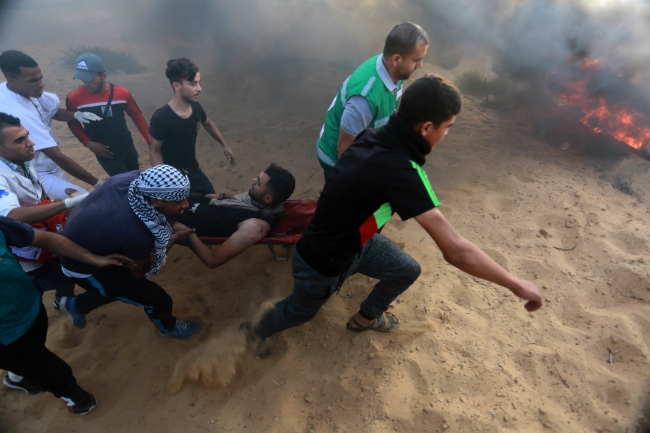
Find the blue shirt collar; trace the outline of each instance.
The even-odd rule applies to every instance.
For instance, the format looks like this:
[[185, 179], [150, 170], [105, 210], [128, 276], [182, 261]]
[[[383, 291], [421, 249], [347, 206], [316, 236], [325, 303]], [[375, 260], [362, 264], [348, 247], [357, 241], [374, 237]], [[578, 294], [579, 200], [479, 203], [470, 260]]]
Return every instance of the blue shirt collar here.
[[377, 59], [376, 64], [376, 70], [381, 79], [385, 86], [390, 92], [394, 92], [397, 89], [398, 85], [392, 81], [392, 80], [383, 62], [383, 55], [380, 54]]

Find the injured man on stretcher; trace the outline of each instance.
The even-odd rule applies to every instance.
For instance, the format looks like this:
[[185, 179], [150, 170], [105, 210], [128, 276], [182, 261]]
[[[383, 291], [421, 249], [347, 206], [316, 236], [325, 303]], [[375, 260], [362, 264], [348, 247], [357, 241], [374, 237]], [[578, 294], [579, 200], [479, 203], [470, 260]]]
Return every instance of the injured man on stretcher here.
[[[283, 202], [289, 198], [295, 189], [295, 179], [289, 171], [272, 164], [266, 170], [253, 179], [250, 191], [232, 195], [224, 193], [218, 194], [191, 194], [188, 198], [189, 207], [177, 218], [173, 227], [175, 232], [189, 228], [195, 229], [195, 233], [187, 237], [186, 244], [208, 268], [214, 268], [224, 264], [264, 238], [269, 235], [284, 212]], [[202, 242], [198, 237], [229, 237], [216, 251]]]

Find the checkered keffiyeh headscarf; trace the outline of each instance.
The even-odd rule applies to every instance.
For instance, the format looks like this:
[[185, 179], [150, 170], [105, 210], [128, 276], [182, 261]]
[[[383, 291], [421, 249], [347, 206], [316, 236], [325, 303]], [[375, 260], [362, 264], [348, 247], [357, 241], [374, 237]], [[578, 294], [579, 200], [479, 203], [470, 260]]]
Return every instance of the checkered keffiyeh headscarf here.
[[150, 197], [166, 201], [180, 201], [185, 199], [189, 196], [190, 184], [189, 179], [172, 166], [166, 165], [158, 165], [144, 171], [131, 183], [128, 192], [128, 201], [133, 211], [145, 224], [154, 236], [155, 240], [153, 255], [153, 263], [151, 269], [146, 275], [151, 276], [159, 273], [166, 260], [166, 247], [172, 235], [172, 229], [165, 216], [154, 208], [146, 197]]

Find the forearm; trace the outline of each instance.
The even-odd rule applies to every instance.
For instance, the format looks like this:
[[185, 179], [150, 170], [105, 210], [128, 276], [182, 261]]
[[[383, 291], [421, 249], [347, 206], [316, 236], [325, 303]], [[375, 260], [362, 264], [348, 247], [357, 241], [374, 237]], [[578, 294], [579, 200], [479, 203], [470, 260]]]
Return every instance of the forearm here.
[[225, 193], [215, 194], [206, 194], [206, 197], [213, 199], [220, 200], [233, 198], [232, 197], [236, 194], [228, 193], [223, 192]]
[[204, 265], [211, 269], [219, 266], [226, 262], [222, 262], [216, 254], [218, 250], [213, 250], [207, 245], [201, 241], [195, 233], [191, 233], [187, 238], [187, 245], [192, 251], [201, 261]]
[[510, 274], [498, 264], [489, 256], [474, 244], [466, 239], [462, 239], [459, 251], [452, 255], [444, 257], [448, 262], [459, 269], [475, 277], [483, 279], [492, 282], [515, 292], [520, 288], [520, 280]]
[[227, 144], [225, 140], [216, 126], [211, 120], [209, 120], [203, 124], [205, 130], [218, 142], [223, 146], [226, 148]]
[[59, 201], [57, 202], [36, 206], [17, 207], [12, 210], [6, 215], [16, 221], [31, 224], [41, 222], [67, 209], [64, 201]]
[[474, 244], [459, 234], [436, 207], [416, 217], [415, 220], [423, 227], [436, 243], [447, 262], [470, 275], [490, 281], [514, 291], [521, 287], [521, 280], [517, 279], [511, 275], [491, 258]]
[[74, 113], [74, 111], [71, 111], [60, 107], [56, 114], [51, 118], [58, 121], [69, 122], [75, 120]]
[[35, 230], [35, 237], [32, 245], [51, 251], [60, 255], [92, 265], [96, 265], [99, 257], [88, 250], [80, 246], [72, 241], [61, 235], [56, 234], [39, 230]]
[[153, 138], [151, 138], [149, 149], [150, 163], [152, 167], [157, 165], [164, 164], [162, 152], [162, 142]]
[[61, 153], [56, 158], [52, 158], [55, 163], [63, 170], [67, 173], [74, 177], [87, 183], [94, 186], [100, 180], [94, 176], [69, 157]]
[[221, 266], [240, 254], [250, 246], [241, 242], [237, 238], [233, 238], [234, 235], [229, 238], [215, 250], [214, 250], [200, 240], [196, 234], [191, 234], [187, 239], [187, 245], [201, 261], [206, 266], [211, 269]]
[[82, 144], [86, 145], [90, 139], [84, 130], [80, 122], [73, 120], [75, 121], [68, 122], [68, 126], [73, 134]]
[[339, 139], [337, 145], [337, 150], [338, 158], [340, 158], [343, 153], [353, 142], [355, 137], [349, 134], [342, 129], [341, 128], [339, 135]]
[[140, 133], [147, 143], [150, 143], [151, 139], [150, 140], [149, 130], [145, 119], [139, 108], [133, 99], [132, 99], [127, 102], [126, 112], [130, 116], [136, 127]]

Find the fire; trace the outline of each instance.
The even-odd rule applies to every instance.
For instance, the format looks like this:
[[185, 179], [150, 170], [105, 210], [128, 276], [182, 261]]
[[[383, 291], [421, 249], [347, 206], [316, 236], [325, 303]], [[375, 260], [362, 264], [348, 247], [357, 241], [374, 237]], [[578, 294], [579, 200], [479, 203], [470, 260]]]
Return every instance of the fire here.
[[587, 89], [589, 79], [600, 70], [600, 59], [582, 59], [570, 58], [571, 63], [582, 62], [579, 66], [584, 76], [570, 83], [564, 84], [563, 93], [559, 94], [559, 99], [573, 106], [580, 108], [585, 115], [579, 120], [596, 132], [608, 134], [617, 140], [627, 144], [635, 149], [639, 149], [650, 142], [650, 127], [646, 126], [647, 122], [645, 113], [621, 106], [617, 103], [609, 102], [603, 96], [590, 94]]

